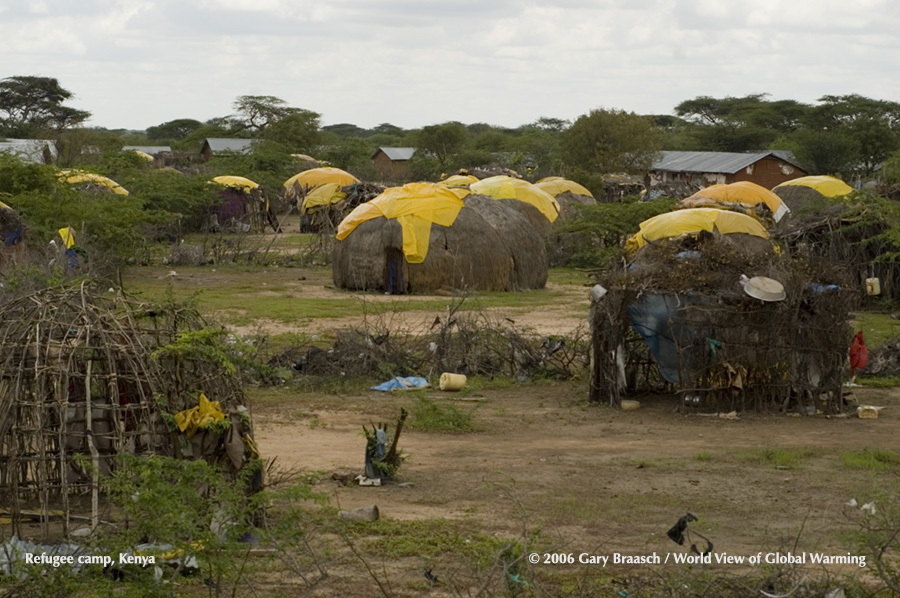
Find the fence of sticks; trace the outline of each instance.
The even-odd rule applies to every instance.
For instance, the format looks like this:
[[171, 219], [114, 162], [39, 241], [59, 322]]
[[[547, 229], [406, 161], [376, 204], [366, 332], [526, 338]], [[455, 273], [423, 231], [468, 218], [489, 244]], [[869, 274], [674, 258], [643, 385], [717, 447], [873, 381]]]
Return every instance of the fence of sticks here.
[[[643, 247], [627, 269], [611, 269], [598, 275], [598, 282], [609, 291], [591, 303], [592, 357], [590, 399], [617, 405], [625, 395], [642, 392], [676, 392], [681, 408], [724, 411], [797, 409], [806, 413], [837, 413], [843, 408], [842, 390], [851, 335], [847, 314], [859, 298], [844, 272], [828, 262], [792, 258], [776, 253], [769, 241], [740, 235], [714, 235], [701, 240], [687, 239]], [[769, 277], [781, 283], [786, 293], [782, 301], [765, 301], [749, 296], [740, 283], [740, 275]]]
[[[227, 411], [245, 403], [239, 379], [207, 360], [175, 355], [154, 358], [153, 352], [176, 341], [183, 332], [202, 328], [204, 324], [194, 310], [184, 307], [151, 308], [120, 296], [94, 292], [84, 283], [77, 287], [44, 289], [0, 306], [0, 504], [8, 506], [14, 533], [19, 533], [23, 511], [38, 505], [43, 536], [49, 535], [49, 512], [62, 521], [62, 534], [67, 534], [71, 514], [87, 511], [90, 496], [91, 523], [96, 528], [99, 513], [100, 477], [114, 468], [117, 454], [157, 454], [181, 457], [184, 440], [167, 415], [197, 406], [199, 389]], [[219, 449], [208, 443], [204, 457]]]

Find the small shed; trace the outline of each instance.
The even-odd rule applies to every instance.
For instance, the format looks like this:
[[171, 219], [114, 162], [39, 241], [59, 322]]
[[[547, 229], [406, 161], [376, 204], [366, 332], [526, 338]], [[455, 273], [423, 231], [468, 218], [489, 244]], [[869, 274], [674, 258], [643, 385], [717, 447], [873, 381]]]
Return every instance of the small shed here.
[[750, 153], [686, 151], [662, 151], [651, 167], [649, 175], [651, 187], [685, 183], [699, 188], [717, 184], [728, 184], [741, 181], [749, 181], [769, 189], [784, 182], [807, 174], [798, 163], [791, 152], [778, 150]]
[[407, 177], [408, 167], [408, 162], [415, 153], [416, 148], [408, 147], [380, 147], [374, 152], [372, 157], [375, 168], [378, 173], [380, 178], [384, 180], [402, 180]]

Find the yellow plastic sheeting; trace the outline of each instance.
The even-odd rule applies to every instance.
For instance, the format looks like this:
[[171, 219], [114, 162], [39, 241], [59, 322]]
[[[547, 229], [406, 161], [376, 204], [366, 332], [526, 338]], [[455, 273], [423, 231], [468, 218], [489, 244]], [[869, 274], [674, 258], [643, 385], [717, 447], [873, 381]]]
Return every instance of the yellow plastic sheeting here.
[[225, 416], [221, 409], [218, 401], [209, 401], [204, 393], [200, 393], [198, 401], [198, 406], [185, 410], [175, 414], [174, 418], [179, 430], [185, 434], [186, 438], [190, 439], [198, 430], [207, 427], [210, 423], [223, 420]]
[[246, 192], [259, 188], [259, 185], [253, 181], [245, 177], [224, 175], [226, 176], [218, 176], [213, 178], [212, 181], [216, 183], [227, 187], [236, 188]]
[[312, 190], [303, 200], [301, 207], [301, 213], [305, 214], [320, 206], [327, 206], [338, 202], [346, 198], [346, 194], [341, 191], [341, 186], [336, 183], [328, 183], [319, 186]]
[[453, 224], [464, 205], [462, 201], [452, 190], [433, 183], [410, 183], [400, 187], [391, 187], [372, 200], [355, 208], [339, 225], [336, 238], [341, 241], [354, 231], [361, 223], [380, 217], [395, 219], [401, 224], [403, 239], [403, 251], [408, 263], [422, 263], [427, 255], [432, 223], [448, 227]]
[[767, 239], [769, 236], [765, 228], [757, 219], [741, 213], [713, 208], [695, 208], [673, 211], [656, 216], [641, 223], [639, 232], [626, 240], [626, 246], [629, 251], [634, 251], [652, 241], [684, 234], [695, 234], [703, 231], [716, 232], [720, 234], [743, 233]]
[[501, 175], [484, 179], [470, 185], [470, 190], [474, 193], [485, 195], [498, 199], [513, 199], [527, 203], [537, 208], [550, 222], [554, 222], [559, 214], [559, 204], [551, 194], [524, 180]]
[[12, 210], [12, 208], [6, 204], [1, 201], [0, 202], [0, 209], [5, 209]]
[[310, 189], [323, 184], [332, 183], [336, 183], [340, 186], [345, 186], [361, 182], [353, 175], [341, 169], [332, 167], [320, 167], [304, 171], [297, 174], [285, 181], [283, 185], [285, 189], [290, 189], [296, 184], [305, 189]]
[[715, 185], [702, 189], [683, 201], [689, 204], [692, 199], [700, 197], [708, 198], [722, 204], [739, 204], [751, 207], [763, 202], [772, 212], [775, 222], [779, 222], [790, 210], [775, 193], [757, 184], [747, 181], [734, 182], [736, 183]]
[[58, 232], [63, 241], [65, 245], [66, 249], [70, 249], [74, 245], [76, 244], [75, 238], [75, 234], [74, 230], [70, 227], [65, 227], [58, 230]]
[[117, 194], [125, 196], [129, 195], [129, 192], [113, 180], [98, 174], [84, 172], [76, 170], [61, 170], [58, 174], [59, 179], [64, 182], [71, 184], [88, 183], [96, 184], [107, 187]]
[[462, 187], [448, 187], [448, 189], [461, 199], [463, 199], [472, 193], [468, 188]]
[[823, 195], [830, 198], [834, 198], [846, 195], [853, 192], [854, 189], [838, 178], [823, 175], [821, 176], [809, 176], [797, 178], [780, 184], [772, 190], [787, 186], [805, 186], [813, 189]]
[[154, 157], [151, 155], [147, 153], [140, 150], [133, 150], [137, 155], [146, 161], [150, 162], [154, 162]]
[[592, 193], [585, 187], [571, 180], [560, 177], [545, 177], [534, 183], [537, 187], [546, 191], [554, 197], [566, 192], [589, 197], [593, 197]]
[[438, 184], [447, 187], [458, 187], [467, 186], [479, 181], [479, 179], [472, 175], [456, 174], [448, 177], [440, 181]]

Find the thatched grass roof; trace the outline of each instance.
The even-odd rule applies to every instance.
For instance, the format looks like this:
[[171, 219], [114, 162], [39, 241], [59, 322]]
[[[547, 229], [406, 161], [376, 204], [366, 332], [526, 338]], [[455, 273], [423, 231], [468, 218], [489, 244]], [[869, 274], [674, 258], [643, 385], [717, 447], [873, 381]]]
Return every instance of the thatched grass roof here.
[[597, 201], [594, 197], [578, 194], [571, 192], [565, 192], [555, 196], [560, 207], [559, 220], [569, 219], [575, 216], [577, 212], [576, 206], [583, 205], [596, 205]]
[[[410, 264], [403, 258], [402, 277], [406, 292], [427, 293], [446, 288], [485, 291], [514, 291], [541, 288], [546, 284], [548, 265], [546, 251], [542, 238], [517, 205], [524, 205], [546, 221], [533, 207], [513, 201], [500, 201], [482, 196], [470, 195], [464, 199], [465, 206], [451, 226], [432, 225], [428, 252], [423, 264]], [[333, 257], [333, 276], [336, 287], [357, 290], [387, 290], [387, 277], [389, 254], [402, 256], [403, 243], [401, 225], [395, 220], [378, 218], [361, 223], [345, 240], [335, 242]]]

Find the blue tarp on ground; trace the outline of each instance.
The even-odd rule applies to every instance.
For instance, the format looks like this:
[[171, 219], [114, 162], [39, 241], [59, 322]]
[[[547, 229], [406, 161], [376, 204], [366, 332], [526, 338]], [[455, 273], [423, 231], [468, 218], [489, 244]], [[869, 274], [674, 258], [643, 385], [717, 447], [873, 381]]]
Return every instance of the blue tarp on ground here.
[[428, 387], [429, 383], [424, 378], [418, 377], [395, 377], [393, 379], [376, 386], [371, 387], [372, 390], [387, 392], [395, 390], [411, 390]]

